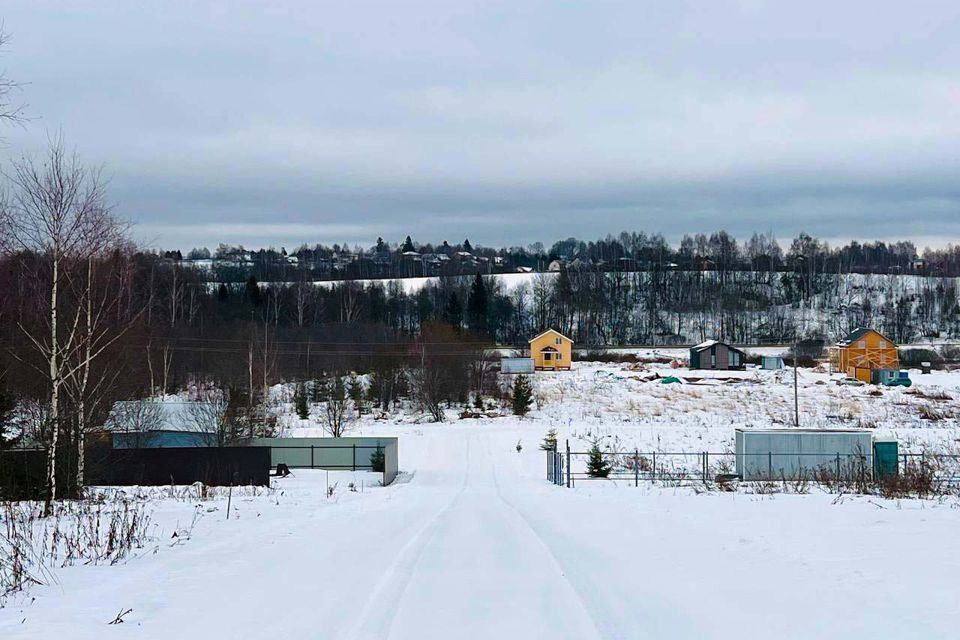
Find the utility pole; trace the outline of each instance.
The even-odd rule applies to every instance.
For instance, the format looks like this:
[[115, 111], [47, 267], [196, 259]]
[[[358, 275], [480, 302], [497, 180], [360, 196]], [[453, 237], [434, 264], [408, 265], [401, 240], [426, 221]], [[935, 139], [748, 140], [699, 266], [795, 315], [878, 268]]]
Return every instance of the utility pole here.
[[798, 389], [798, 380], [797, 357], [797, 342], [795, 339], [793, 347], [793, 358], [794, 380], [794, 389], [795, 411], [795, 426], [799, 428]]

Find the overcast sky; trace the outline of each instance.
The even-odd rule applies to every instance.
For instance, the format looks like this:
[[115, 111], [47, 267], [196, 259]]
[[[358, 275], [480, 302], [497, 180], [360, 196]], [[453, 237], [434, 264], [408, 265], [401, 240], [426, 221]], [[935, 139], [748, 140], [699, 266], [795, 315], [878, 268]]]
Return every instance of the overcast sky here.
[[138, 237], [151, 246], [183, 248], [227, 242], [252, 246], [399, 241], [408, 233], [420, 241], [463, 240], [486, 245], [548, 244], [571, 234], [588, 240], [625, 229], [664, 233], [673, 242], [685, 234], [724, 228], [741, 237], [758, 229], [786, 239], [802, 230], [833, 240], [905, 238], [936, 246], [960, 241], [960, 1], [775, 1], [471, 2], [464, 0], [383, 2], [97, 1], [0, 0], [0, 15], [11, 38], [0, 62], [9, 77], [29, 83], [21, 95], [34, 119], [22, 130], [5, 130], [4, 156], [39, 150], [50, 131], [61, 131], [87, 162], [105, 166], [117, 212], [135, 222]]

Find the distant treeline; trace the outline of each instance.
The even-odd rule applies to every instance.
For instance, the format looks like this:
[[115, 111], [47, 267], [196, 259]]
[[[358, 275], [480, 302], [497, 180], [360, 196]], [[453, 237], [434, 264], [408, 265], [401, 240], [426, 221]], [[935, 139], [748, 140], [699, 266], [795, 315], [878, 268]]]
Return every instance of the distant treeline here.
[[289, 252], [285, 248], [252, 250], [221, 244], [217, 249], [195, 248], [185, 255], [180, 251], [160, 251], [162, 258], [198, 268], [208, 282], [243, 282], [251, 275], [261, 281], [368, 279], [501, 273], [556, 270], [561, 266], [602, 271], [701, 270], [738, 271], [777, 271], [808, 270], [815, 273], [906, 274], [949, 276], [960, 276], [960, 246], [920, 250], [911, 242], [853, 242], [836, 247], [802, 232], [785, 250], [771, 234], [754, 234], [744, 242], [721, 230], [712, 234], [685, 235], [678, 246], [672, 246], [659, 234], [625, 232], [592, 242], [570, 238], [556, 242], [548, 249], [539, 241], [529, 245], [494, 248], [474, 246], [468, 239], [460, 243], [418, 243], [408, 236], [400, 243], [389, 243], [380, 238], [368, 247], [340, 245], [304, 245]]

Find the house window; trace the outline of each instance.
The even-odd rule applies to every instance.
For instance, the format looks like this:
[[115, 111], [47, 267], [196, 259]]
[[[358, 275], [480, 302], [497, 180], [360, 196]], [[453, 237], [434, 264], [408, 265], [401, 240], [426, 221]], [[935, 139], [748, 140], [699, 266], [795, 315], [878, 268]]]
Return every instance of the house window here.
[[715, 369], [717, 362], [716, 354], [715, 353], [711, 353], [711, 367]]
[[547, 361], [551, 361], [552, 357], [552, 354], [548, 352], [546, 353], [544, 353], [544, 360]]
[[562, 338], [557, 337], [556, 339], [555, 337], [555, 344], [557, 345], [561, 345], [562, 343]]
[[562, 354], [558, 353], [556, 357], [557, 362], [558, 361], [562, 360]]

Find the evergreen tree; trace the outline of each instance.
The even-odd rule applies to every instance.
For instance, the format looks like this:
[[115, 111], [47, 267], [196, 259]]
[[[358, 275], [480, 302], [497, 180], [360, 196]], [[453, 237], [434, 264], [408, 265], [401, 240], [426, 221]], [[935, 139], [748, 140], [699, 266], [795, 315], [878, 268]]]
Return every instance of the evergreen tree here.
[[467, 317], [470, 330], [478, 334], [486, 334], [488, 326], [488, 293], [483, 279], [479, 272], [477, 273], [471, 286], [467, 304]]
[[309, 418], [309, 411], [308, 396], [306, 386], [302, 381], [296, 385], [294, 396], [294, 403], [296, 412], [299, 418], [305, 420]]
[[385, 468], [385, 454], [383, 448], [378, 445], [376, 449], [371, 454], [370, 458], [371, 470], [375, 472], [383, 472]]
[[562, 333], [569, 333], [569, 324], [568, 320], [573, 301], [573, 288], [566, 267], [561, 267], [556, 282], [556, 290], [557, 304], [561, 319], [561, 325], [559, 328]]
[[401, 247], [401, 252], [416, 251], [412, 241], [411, 236], [407, 235]]
[[5, 386], [0, 381], [0, 450], [3, 450], [10, 443], [11, 439], [7, 432], [9, 427], [10, 420], [16, 407], [16, 400], [14, 396], [8, 392]]
[[326, 392], [327, 390], [326, 380], [314, 380], [309, 384], [310, 401], [314, 403], [325, 402], [327, 398]]
[[541, 443], [540, 449], [546, 451], [556, 451], [558, 446], [556, 429], [550, 428]]
[[587, 472], [590, 477], [595, 478], [607, 478], [611, 470], [611, 464], [604, 459], [603, 453], [599, 446], [599, 442], [596, 438], [588, 452], [589, 456], [587, 466]]
[[456, 292], [452, 292], [444, 309], [444, 321], [455, 328], [459, 329], [462, 325], [463, 317], [463, 310], [462, 305]]
[[355, 374], [351, 373], [347, 385], [347, 393], [357, 412], [358, 417], [362, 416], [365, 408], [365, 392], [363, 383]]
[[526, 375], [519, 374], [514, 383], [512, 402], [512, 409], [514, 414], [522, 417], [527, 414], [532, 403], [533, 394], [531, 385]]
[[257, 280], [252, 274], [248, 279], [245, 286], [245, 292], [247, 300], [249, 303], [256, 307], [262, 306], [262, 295]]
[[381, 253], [387, 250], [387, 247], [381, 236], [380, 238], [378, 236], [376, 244], [376, 252]]
[[463, 244], [463, 250], [466, 252], [471, 252], [472, 254], [473, 249], [469, 239], [465, 239], [464, 243]]

